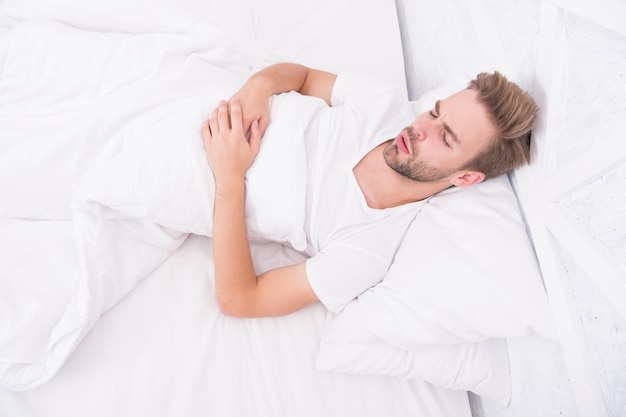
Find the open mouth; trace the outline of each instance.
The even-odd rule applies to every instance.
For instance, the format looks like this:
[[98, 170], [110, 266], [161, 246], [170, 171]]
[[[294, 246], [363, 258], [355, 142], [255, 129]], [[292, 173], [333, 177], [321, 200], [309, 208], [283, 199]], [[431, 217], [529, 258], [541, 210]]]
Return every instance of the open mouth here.
[[396, 139], [396, 143], [399, 150], [404, 153], [409, 154], [410, 154], [410, 150], [409, 150], [407, 137], [403, 131]]

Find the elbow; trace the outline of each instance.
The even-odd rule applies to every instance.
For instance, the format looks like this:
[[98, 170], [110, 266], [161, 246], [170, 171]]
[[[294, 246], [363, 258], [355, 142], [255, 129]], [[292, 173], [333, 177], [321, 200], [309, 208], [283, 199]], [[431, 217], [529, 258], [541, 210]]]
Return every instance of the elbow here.
[[218, 306], [221, 312], [226, 315], [233, 317], [241, 317], [241, 313], [239, 308], [236, 303], [231, 300], [228, 300], [218, 296]]
[[218, 307], [222, 313], [228, 316], [239, 318], [247, 318], [256, 317], [252, 312], [247, 303], [240, 299], [232, 298], [218, 297]]

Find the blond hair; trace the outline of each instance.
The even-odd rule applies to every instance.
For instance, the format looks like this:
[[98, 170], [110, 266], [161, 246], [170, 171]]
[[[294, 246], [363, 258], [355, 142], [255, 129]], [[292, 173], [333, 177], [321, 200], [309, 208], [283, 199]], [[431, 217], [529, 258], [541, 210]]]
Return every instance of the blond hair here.
[[466, 165], [466, 169], [476, 170], [484, 173], [487, 178], [495, 177], [530, 162], [530, 142], [531, 130], [535, 121], [538, 107], [532, 97], [515, 83], [508, 81], [500, 72], [491, 73], [479, 73], [475, 79], [470, 82], [467, 88], [478, 91], [480, 101], [486, 106], [491, 120], [495, 125], [498, 135], [488, 148], [476, 156]]

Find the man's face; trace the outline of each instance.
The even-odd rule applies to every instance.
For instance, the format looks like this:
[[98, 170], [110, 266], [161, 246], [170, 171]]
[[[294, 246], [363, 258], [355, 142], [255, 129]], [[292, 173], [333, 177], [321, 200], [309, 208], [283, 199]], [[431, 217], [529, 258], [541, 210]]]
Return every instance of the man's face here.
[[490, 119], [486, 107], [478, 100], [478, 92], [474, 90], [463, 90], [443, 100], [438, 101], [434, 108], [420, 115], [391, 142], [384, 148], [384, 158], [388, 165], [397, 172], [412, 180], [422, 182], [434, 182], [445, 181], [455, 174], [459, 173], [466, 164], [489, 144], [496, 137], [496, 128]]

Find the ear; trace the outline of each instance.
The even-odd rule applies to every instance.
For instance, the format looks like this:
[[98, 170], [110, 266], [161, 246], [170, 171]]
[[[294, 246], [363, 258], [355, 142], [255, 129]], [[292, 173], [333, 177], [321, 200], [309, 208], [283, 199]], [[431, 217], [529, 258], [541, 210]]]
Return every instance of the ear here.
[[457, 173], [453, 176], [451, 180], [452, 184], [458, 187], [465, 187], [482, 182], [485, 178], [485, 174], [479, 171], [465, 171]]

